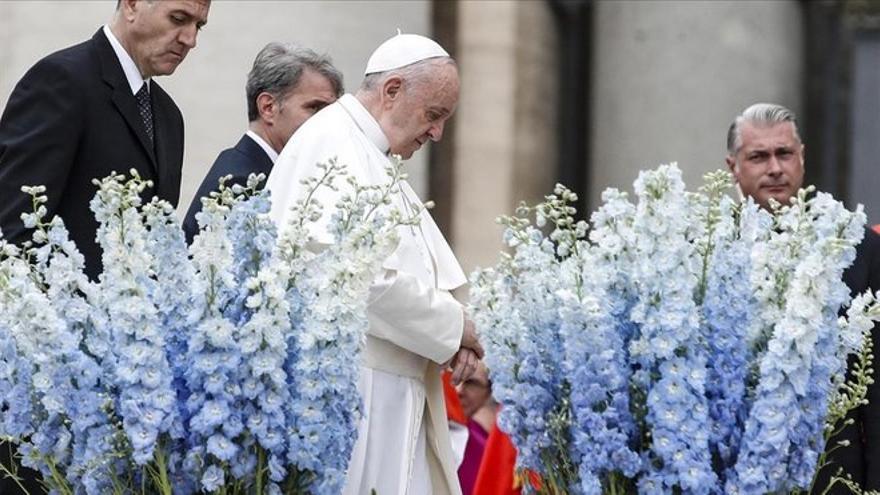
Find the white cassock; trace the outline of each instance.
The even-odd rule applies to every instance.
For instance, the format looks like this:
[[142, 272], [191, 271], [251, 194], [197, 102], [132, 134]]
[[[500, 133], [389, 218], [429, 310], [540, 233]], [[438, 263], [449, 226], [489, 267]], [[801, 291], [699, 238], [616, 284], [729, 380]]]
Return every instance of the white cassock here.
[[[466, 283], [466, 278], [446, 241], [426, 210], [419, 225], [399, 227], [400, 241], [395, 251], [383, 264], [384, 269], [371, 288], [368, 310], [369, 326], [359, 383], [364, 403], [364, 416], [358, 428], [358, 437], [350, 463], [344, 493], [354, 495], [369, 495], [374, 488], [378, 495], [459, 495], [460, 491], [450, 440], [441, 379], [441, 363], [447, 362], [459, 348], [463, 327], [463, 309], [448, 291]], [[377, 122], [353, 95], [345, 95], [337, 101], [319, 112], [300, 127], [282, 151], [268, 179], [267, 187], [272, 193], [272, 218], [280, 228], [285, 225], [289, 209], [306, 192], [301, 180], [318, 174], [317, 165], [335, 156], [362, 185], [387, 183], [388, 141]], [[325, 207], [325, 216], [312, 227], [311, 233], [320, 244], [333, 242], [325, 228], [337, 194], [325, 188], [317, 197]], [[422, 203], [407, 182], [402, 182], [393, 202], [404, 211]]]

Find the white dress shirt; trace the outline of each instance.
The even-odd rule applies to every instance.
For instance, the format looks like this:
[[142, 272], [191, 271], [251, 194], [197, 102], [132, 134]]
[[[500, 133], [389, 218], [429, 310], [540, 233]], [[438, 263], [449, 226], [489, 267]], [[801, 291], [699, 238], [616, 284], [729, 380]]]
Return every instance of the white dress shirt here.
[[150, 90], [149, 82], [150, 78], [144, 79], [137, 66], [131, 57], [112, 32], [108, 25], [103, 25], [103, 31], [111, 45], [121, 65], [127, 80], [130, 86], [133, 95], [137, 93], [146, 81], [148, 90]]

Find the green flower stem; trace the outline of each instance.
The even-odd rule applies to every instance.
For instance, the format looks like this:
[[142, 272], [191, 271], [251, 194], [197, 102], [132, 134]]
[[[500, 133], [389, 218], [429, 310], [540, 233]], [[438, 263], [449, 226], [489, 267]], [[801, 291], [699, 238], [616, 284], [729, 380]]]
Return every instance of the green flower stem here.
[[255, 479], [256, 487], [256, 495], [262, 495], [264, 490], [263, 485], [263, 479], [266, 461], [266, 457], [264, 449], [258, 445], [257, 448], [258, 460]]
[[[31, 495], [29, 491], [23, 486], [20, 479], [17, 475], [17, 471], [14, 467], [10, 469], [4, 464], [0, 462], [0, 470], [6, 479], [7, 478], [12, 479], [22, 492], [23, 492], [27, 495]], [[5, 444], [9, 454], [8, 458], [11, 459], [13, 458], [12, 443], [6, 440], [2, 440], [0, 443]]]
[[158, 447], [155, 452], [156, 472], [158, 479], [154, 476], [154, 481], [157, 485], [157, 488], [162, 495], [172, 495], [172, 489], [170, 481], [168, 477], [168, 472], [164, 449]]

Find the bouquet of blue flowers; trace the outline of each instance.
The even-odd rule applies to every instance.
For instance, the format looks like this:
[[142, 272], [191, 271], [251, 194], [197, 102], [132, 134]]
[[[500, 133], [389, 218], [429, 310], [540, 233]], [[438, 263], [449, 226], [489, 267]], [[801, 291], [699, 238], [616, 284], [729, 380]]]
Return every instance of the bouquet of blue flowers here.
[[[21, 464], [40, 471], [48, 492], [60, 494], [158, 494], [221, 493], [225, 494], [340, 493], [362, 406], [356, 385], [366, 326], [366, 304], [369, 286], [396, 243], [396, 227], [418, 220], [391, 209], [389, 198], [404, 175], [399, 162], [389, 169], [387, 185], [363, 187], [351, 182], [343, 165], [331, 160], [321, 167], [322, 175], [305, 182], [311, 192], [349, 182], [338, 205], [321, 205], [310, 195], [296, 205], [289, 224], [278, 229], [269, 218], [270, 193], [257, 187], [262, 177], [252, 176], [246, 185], [224, 186], [207, 198], [197, 219], [201, 230], [189, 247], [171, 205], [155, 198], [146, 202], [141, 195], [149, 183], [136, 176], [113, 175], [100, 181], [91, 207], [99, 223], [97, 238], [103, 251], [103, 272], [95, 282], [84, 276], [82, 258], [59, 217], [46, 219], [44, 187], [23, 188], [33, 198], [34, 210], [21, 216], [34, 238], [21, 247], [0, 240], [0, 437], [17, 445]], [[336, 208], [330, 228], [336, 242], [315, 250], [307, 226], [321, 216], [322, 207]], [[1, 466], [4, 475], [15, 477], [14, 466]]]
[[[825, 459], [826, 442], [840, 428], [848, 411], [865, 403], [866, 388], [871, 382], [872, 348], [868, 335], [880, 312], [872, 293], [851, 299], [842, 277], [864, 232], [865, 217], [861, 209], [851, 212], [827, 194], [802, 191], [792, 204], [767, 212], [750, 200], [735, 201], [725, 193], [733, 185], [727, 172], [711, 173], [698, 193], [686, 192], [679, 168], [671, 165], [641, 173], [634, 184], [636, 202], [614, 188], [604, 192], [601, 206], [587, 222], [575, 220], [574, 194], [561, 185], [538, 206], [520, 205], [515, 216], [500, 218], [508, 248], [496, 266], [473, 273], [471, 294], [472, 312], [483, 337], [494, 392], [502, 407], [498, 425], [510, 435], [518, 450], [517, 469], [540, 477], [519, 476], [527, 491], [551, 494], [721, 494], [786, 493], [809, 489]], [[853, 486], [845, 473], [834, 473], [833, 482]], [[848, 359], [853, 363], [850, 381], [845, 381]]]

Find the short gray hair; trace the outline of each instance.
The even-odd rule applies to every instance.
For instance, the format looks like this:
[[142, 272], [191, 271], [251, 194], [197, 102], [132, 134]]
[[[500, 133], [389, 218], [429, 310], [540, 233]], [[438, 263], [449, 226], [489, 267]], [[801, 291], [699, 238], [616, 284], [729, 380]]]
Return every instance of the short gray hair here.
[[795, 136], [800, 143], [801, 140], [798, 129], [797, 120], [795, 114], [789, 109], [781, 105], [768, 103], [757, 103], [748, 107], [739, 115], [734, 120], [729, 128], [727, 136], [727, 150], [730, 156], [734, 156], [742, 145], [741, 132], [742, 124], [746, 122], [767, 126], [788, 122], [792, 123]]
[[255, 99], [263, 92], [269, 93], [277, 99], [282, 99], [295, 89], [299, 82], [305, 69], [312, 69], [329, 80], [337, 97], [341, 96], [343, 92], [343, 77], [339, 70], [334, 67], [330, 58], [325, 55], [320, 55], [311, 50], [291, 44], [275, 42], [269, 42], [257, 55], [247, 80], [246, 91], [249, 121], [253, 122], [260, 116]]
[[447, 65], [458, 66], [452, 57], [434, 57], [419, 61], [413, 63], [399, 68], [381, 72], [372, 73], [365, 76], [360, 87], [361, 91], [372, 91], [376, 89], [382, 81], [391, 76], [398, 76], [407, 84], [419, 85], [417, 83], [427, 82], [431, 80], [432, 74], [431, 68]]

